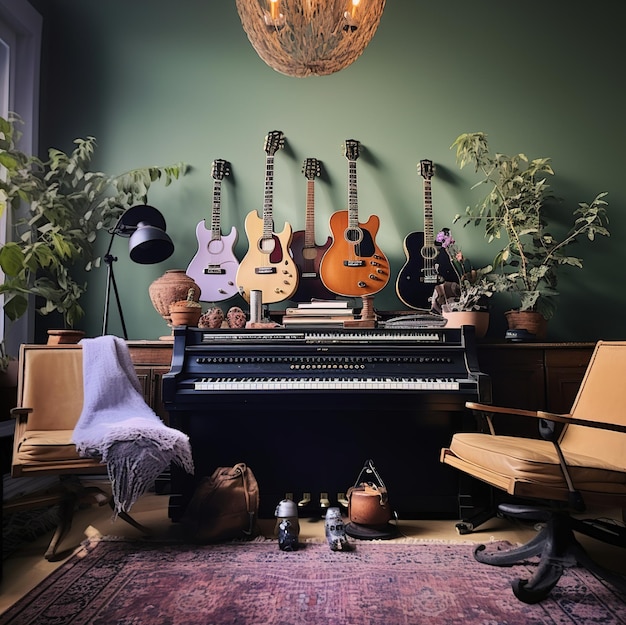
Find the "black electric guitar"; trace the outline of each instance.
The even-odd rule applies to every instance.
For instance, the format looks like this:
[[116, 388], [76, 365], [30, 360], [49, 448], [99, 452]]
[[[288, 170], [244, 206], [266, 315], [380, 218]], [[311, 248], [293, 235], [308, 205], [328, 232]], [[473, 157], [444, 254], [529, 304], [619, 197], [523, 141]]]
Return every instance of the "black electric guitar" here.
[[250, 302], [250, 291], [255, 290], [261, 291], [263, 305], [290, 299], [297, 289], [299, 278], [297, 268], [289, 252], [292, 238], [292, 226], [286, 222], [283, 231], [279, 234], [274, 233], [273, 207], [274, 154], [284, 146], [284, 134], [280, 131], [271, 131], [266, 138], [264, 148], [266, 155], [266, 171], [263, 214], [261, 218], [256, 211], [251, 211], [246, 217], [244, 225], [248, 240], [248, 251], [240, 263], [236, 278], [239, 292], [246, 301]]
[[455, 280], [455, 275], [449, 258], [445, 250], [435, 244], [434, 235], [431, 180], [434, 173], [434, 167], [431, 160], [421, 160], [418, 169], [424, 180], [424, 232], [411, 232], [404, 238], [404, 249], [407, 260], [398, 274], [396, 282], [396, 291], [400, 300], [409, 307], [415, 309], [430, 309], [432, 296], [436, 285], [447, 280]]
[[320, 267], [320, 272], [323, 283], [331, 292], [343, 296], [351, 297], [372, 295], [383, 289], [390, 279], [389, 263], [385, 255], [374, 240], [379, 228], [379, 218], [372, 214], [366, 223], [360, 223], [358, 213], [356, 162], [359, 156], [359, 141], [348, 139], [345, 143], [345, 153], [349, 167], [349, 210], [333, 212], [330, 219], [330, 227], [333, 238], [333, 242], [323, 257]]
[[319, 160], [314, 158], [307, 158], [304, 162], [302, 171], [307, 180], [305, 223], [305, 229], [294, 232], [291, 247], [292, 256], [299, 271], [299, 284], [295, 294], [292, 299], [298, 302], [308, 301], [312, 299], [332, 299], [335, 295], [327, 289], [321, 280], [319, 269], [321, 259], [332, 243], [332, 238], [329, 236], [323, 245], [316, 245], [315, 238], [315, 206], [314, 196], [315, 178], [321, 175], [321, 165]]
[[211, 226], [210, 231], [206, 226], [206, 220], [202, 220], [197, 224], [196, 233], [198, 248], [186, 271], [187, 275], [193, 279], [200, 288], [202, 300], [208, 302], [215, 302], [225, 300], [237, 294], [236, 276], [239, 264], [234, 252], [234, 248], [237, 242], [238, 234], [234, 225], [228, 235], [222, 235], [221, 226], [221, 183], [225, 176], [229, 176], [231, 167], [229, 162], [223, 159], [217, 159], [212, 162], [213, 192], [213, 206], [211, 216]]

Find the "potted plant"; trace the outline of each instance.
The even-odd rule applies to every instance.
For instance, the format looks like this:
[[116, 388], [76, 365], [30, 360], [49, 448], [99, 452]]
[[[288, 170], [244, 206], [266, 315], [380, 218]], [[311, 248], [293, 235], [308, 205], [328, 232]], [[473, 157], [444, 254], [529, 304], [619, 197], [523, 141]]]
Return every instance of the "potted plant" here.
[[[573, 224], [561, 239], [551, 235], [545, 216], [546, 203], [555, 199], [550, 193], [546, 177], [554, 174], [549, 158], [529, 159], [522, 153], [511, 156], [490, 152], [486, 134], [482, 132], [460, 134], [451, 147], [456, 149], [457, 164], [462, 168], [471, 163], [483, 177], [473, 188], [481, 184], [487, 184], [487, 194], [477, 205], [466, 209], [464, 224], [483, 225], [488, 241], [501, 240], [503, 244], [492, 263], [497, 270], [494, 280], [498, 292], [507, 292], [515, 296], [516, 312], [530, 312], [539, 317], [539, 324], [533, 327], [539, 339], [545, 332], [545, 322], [553, 316], [556, 306], [558, 269], [564, 265], [582, 268], [582, 258], [567, 253], [569, 246], [584, 236], [593, 241], [597, 235], [608, 236], [605, 193], [598, 194], [591, 203], [580, 203], [573, 213]], [[457, 214], [455, 221], [463, 218]]]
[[472, 264], [457, 245], [448, 228], [445, 228], [436, 235], [436, 242], [447, 253], [452, 268], [456, 278], [456, 282], [448, 281], [436, 286], [432, 301], [434, 310], [441, 313], [447, 320], [447, 327], [459, 327], [463, 325], [474, 325], [477, 338], [485, 337], [489, 323], [489, 314], [488, 303], [496, 288], [495, 282], [491, 280], [492, 265], [479, 268], [474, 268]]
[[0, 291], [5, 297], [4, 311], [10, 320], [16, 320], [26, 312], [31, 298], [35, 298], [38, 312], [45, 315], [55, 311], [61, 314], [66, 327], [71, 329], [84, 313], [79, 301], [87, 285], [78, 283], [72, 275], [72, 269], [81, 267], [88, 271], [101, 264], [94, 247], [98, 233], [111, 227], [122, 213], [133, 204], [146, 203], [151, 182], [162, 179], [166, 186], [186, 173], [186, 165], [182, 163], [164, 167], [149, 167], [132, 170], [117, 176], [111, 176], [91, 169], [91, 163], [97, 143], [94, 137], [74, 140], [75, 148], [69, 154], [51, 147], [46, 161], [22, 152], [18, 146], [20, 117], [11, 114], [8, 119], [0, 118], [0, 212], [10, 207], [15, 210], [14, 237], [0, 248], [0, 265], [5, 275]]

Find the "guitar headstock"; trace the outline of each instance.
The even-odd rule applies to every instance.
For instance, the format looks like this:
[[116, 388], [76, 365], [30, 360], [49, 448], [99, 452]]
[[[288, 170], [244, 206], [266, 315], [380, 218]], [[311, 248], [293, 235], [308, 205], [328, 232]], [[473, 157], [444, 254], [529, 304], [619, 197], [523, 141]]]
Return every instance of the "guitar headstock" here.
[[282, 131], [275, 130], [269, 132], [265, 139], [264, 150], [268, 156], [272, 156], [280, 149], [284, 146], [284, 135]]
[[427, 181], [434, 175], [434, 166], [431, 160], [424, 159], [420, 161], [418, 166], [419, 172]]
[[215, 159], [212, 164], [212, 168], [211, 173], [212, 177], [216, 180], [223, 180], [225, 176], [230, 175], [231, 171], [231, 166], [229, 162], [223, 159]]
[[359, 156], [359, 151], [360, 145], [359, 141], [351, 139], [345, 140], [344, 148], [344, 152], [346, 157], [348, 161], [356, 161]]
[[316, 176], [320, 176], [321, 172], [321, 165], [319, 160], [315, 158], [307, 158], [304, 162], [302, 171], [305, 176], [308, 180], [313, 180]]

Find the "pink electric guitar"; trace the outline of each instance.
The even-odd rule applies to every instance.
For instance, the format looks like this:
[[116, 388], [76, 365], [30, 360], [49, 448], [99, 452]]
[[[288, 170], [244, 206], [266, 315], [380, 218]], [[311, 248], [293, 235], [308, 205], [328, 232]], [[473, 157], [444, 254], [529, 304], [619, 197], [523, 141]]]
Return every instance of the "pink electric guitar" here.
[[360, 223], [358, 213], [356, 162], [359, 155], [359, 142], [355, 140], [347, 140], [345, 144], [345, 153], [349, 166], [349, 210], [333, 212], [330, 219], [330, 227], [334, 241], [323, 257], [320, 267], [322, 281], [329, 290], [339, 295], [351, 297], [372, 295], [383, 289], [389, 281], [390, 277], [389, 261], [374, 240], [379, 227], [379, 218], [372, 214], [366, 223]]
[[274, 233], [273, 205], [274, 155], [284, 144], [284, 134], [280, 131], [271, 131], [266, 138], [264, 147], [266, 154], [266, 171], [263, 215], [261, 219], [256, 211], [251, 211], [245, 218], [245, 229], [249, 243], [248, 250], [241, 262], [237, 274], [237, 283], [239, 292], [246, 301], [250, 302], [250, 291], [255, 290], [261, 291], [263, 305], [290, 299], [297, 289], [299, 278], [297, 268], [289, 252], [292, 238], [292, 226], [286, 222], [282, 232], [278, 234]]
[[207, 229], [205, 220], [198, 223], [196, 229], [196, 235], [198, 243], [198, 250], [188, 266], [186, 273], [197, 283], [201, 290], [201, 300], [207, 302], [213, 302], [225, 300], [237, 294], [236, 276], [239, 263], [233, 251], [239, 237], [236, 228], [232, 227], [229, 235], [223, 236], [221, 230], [221, 181], [230, 174], [230, 163], [222, 159], [215, 159], [212, 164], [212, 176], [214, 180], [213, 191], [213, 206], [211, 216], [211, 230]]
[[322, 257], [333, 241], [330, 235], [322, 246], [316, 245], [315, 239], [314, 196], [315, 178], [321, 174], [321, 162], [314, 158], [306, 158], [303, 167], [303, 172], [307, 180], [305, 224], [305, 229], [294, 232], [291, 247], [291, 251], [300, 276], [298, 289], [292, 299], [297, 302], [308, 301], [312, 299], [333, 299], [335, 295], [326, 288], [320, 278], [319, 267]]

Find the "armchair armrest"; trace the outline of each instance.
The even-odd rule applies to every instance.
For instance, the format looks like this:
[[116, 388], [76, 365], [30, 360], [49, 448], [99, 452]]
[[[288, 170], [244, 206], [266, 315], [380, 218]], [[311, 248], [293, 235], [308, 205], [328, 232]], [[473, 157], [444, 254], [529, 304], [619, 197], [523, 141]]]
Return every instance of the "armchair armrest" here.
[[497, 406], [474, 402], [466, 402], [466, 407], [472, 410], [480, 411], [492, 414], [505, 414], [546, 420], [563, 424], [567, 424], [578, 425], [626, 433], [626, 428], [624, 425], [608, 423], [597, 420], [593, 421], [575, 418], [566, 413], [562, 414], [545, 411], [536, 411]]

